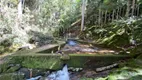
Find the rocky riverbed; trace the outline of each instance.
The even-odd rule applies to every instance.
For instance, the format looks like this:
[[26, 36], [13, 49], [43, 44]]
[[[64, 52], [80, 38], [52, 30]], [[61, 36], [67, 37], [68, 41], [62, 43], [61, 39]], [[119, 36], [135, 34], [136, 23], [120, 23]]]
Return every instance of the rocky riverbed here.
[[[59, 79], [59, 76], [64, 75], [64, 67], [63, 68], [63, 69], [55, 71], [47, 69], [39, 68], [27, 68], [20, 64], [7, 63], [6, 61], [10, 59], [6, 56], [3, 58], [1, 58], [0, 71], [0, 80], [62, 80], [64, 79]], [[106, 66], [105, 66], [97, 68], [92, 69], [85, 67], [87, 68], [77, 68], [69, 67], [65, 69], [66, 70], [65, 74], [67, 72], [70, 79], [71, 80], [87, 80], [96, 79], [100, 77], [105, 77], [110, 73], [112, 68], [118, 67], [118, 65], [117, 63], [113, 63]], [[62, 48], [58, 51], [56, 52], [58, 53], [62, 53], [69, 54], [67, 53], [80, 54], [98, 54], [98, 53], [102, 54], [106, 54], [108, 52], [113, 54], [117, 52], [116, 51], [103, 48], [97, 47], [94, 46], [90, 44], [90, 45], [83, 44], [77, 43], [73, 41], [74, 42], [70, 41], [72, 42], [67, 42], [67, 44]], [[37, 62], [33, 65], [30, 61], [29, 61], [27, 65], [31, 65], [31, 63], [33, 67]], [[95, 64], [95, 62], [91, 62], [87, 65], [91, 65]], [[29, 57], [29, 59], [33, 58], [36, 62], [35, 57]], [[40, 64], [38, 63], [38, 65], [43, 64], [40, 61]], [[23, 62], [23, 60], [20, 62], [25, 63], [27, 62]], [[21, 60], [21, 58], [20, 58], [16, 60]], [[106, 62], [102, 60], [105, 64]], [[27, 56], [26, 59], [28, 59]], [[98, 63], [100, 63], [99, 61]], [[111, 60], [112, 62], [112, 59]]]
[[63, 67], [63, 69], [55, 71], [51, 70], [41, 69], [31, 69], [25, 68], [18, 64], [14, 65], [12, 64], [7, 66], [6, 63], [4, 67], [3, 65], [4, 68], [2, 69], [1, 67], [0, 74], [0, 80], [70, 80], [68, 79], [73, 80], [83, 80], [84, 78], [88, 79], [86, 78], [94, 79], [100, 77], [106, 77], [108, 75], [111, 70], [98, 71], [97, 72], [95, 68], [94, 70], [92, 69], [88, 69], [76, 68], [72, 68], [74, 67], [67, 68], [67, 65]]

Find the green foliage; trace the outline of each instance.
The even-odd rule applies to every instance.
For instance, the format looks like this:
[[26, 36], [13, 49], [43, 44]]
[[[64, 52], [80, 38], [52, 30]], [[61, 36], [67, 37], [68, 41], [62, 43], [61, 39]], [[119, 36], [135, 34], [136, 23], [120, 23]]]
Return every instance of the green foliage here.
[[[2, 0], [1, 2], [3, 9], [2, 7], [1, 14], [0, 27], [2, 30], [0, 34], [2, 36], [8, 34], [12, 35], [13, 36], [18, 36], [13, 39], [12, 45], [13, 44], [17, 44], [21, 45], [27, 43], [31, 37], [39, 36], [37, 37], [42, 39], [38, 41], [42, 43], [48, 39], [50, 39], [46, 37], [50, 36], [51, 37], [61, 35], [58, 33], [62, 32], [64, 34], [70, 27], [72, 23], [81, 18], [81, 7], [82, 1], [80, 0], [53, 0], [55, 1], [47, 0], [25, 0], [23, 7], [24, 8], [23, 12], [23, 16], [21, 23], [20, 21], [17, 29], [16, 26], [17, 21], [18, 23], [17, 16], [17, 8], [18, 0]], [[110, 24], [103, 26], [98, 25], [92, 26], [95, 23], [99, 23], [97, 21], [99, 11], [105, 12], [106, 10], [108, 13], [112, 13], [112, 10], [117, 9], [118, 9], [118, 7], [124, 6], [127, 4], [127, 0], [86, 0], [86, 3], [85, 24], [87, 27], [85, 33], [86, 38], [90, 37], [97, 38], [99, 42], [103, 43], [107, 45], [120, 46], [123, 44], [128, 44], [131, 39], [136, 39], [139, 43], [141, 40], [141, 35], [140, 33], [141, 31], [141, 20], [128, 24], [131, 19], [122, 20], [114, 21]], [[100, 17], [100, 21], [103, 21], [104, 17]], [[36, 33], [40, 33], [39, 35], [35, 35]], [[12, 5], [14, 5], [9, 7], [8, 4]], [[139, 4], [141, 4], [141, 1], [139, 0]], [[29, 32], [33, 31], [33, 33], [32, 34]], [[123, 43], [121, 42], [119, 41], [123, 41]], [[91, 26], [92, 27], [89, 27], [87, 26]], [[136, 24], [140, 24], [140, 25], [138, 25]]]
[[[0, 54], [12, 52], [13, 50], [11, 48], [13, 44], [13, 38], [15, 37], [11, 37], [9, 38], [8, 38], [1, 40], [0, 45]], [[4, 37], [3, 36], [3, 38], [4, 38]]]
[[[0, 34], [1, 38], [0, 38], [1, 40], [0, 41], [1, 45], [0, 43], [1, 50], [0, 48], [0, 54], [7, 52], [9, 52], [14, 51], [13, 47], [15, 47], [12, 45], [18, 45], [16, 44], [20, 45], [24, 44], [28, 42], [29, 38], [30, 35], [26, 32], [29, 32], [32, 28], [32, 30], [36, 30], [37, 29], [37, 25], [36, 25], [31, 22], [35, 19], [33, 19], [33, 15], [31, 15], [29, 9], [26, 7], [25, 6], [24, 13], [22, 19], [22, 20], [20, 23], [17, 19], [17, 12], [18, 12], [17, 8], [17, 4], [16, 1], [18, 0], [13, 0], [9, 1], [9, 0], [8, 1], [2, 0], [0, 3], [2, 7], [1, 9], [0, 18], [1, 16], [0, 23]], [[17, 29], [16, 25], [19, 24]], [[20, 46], [16, 47], [17, 48]]]
[[61, 0], [63, 1], [57, 0], [52, 1], [50, 0], [44, 0], [44, 2], [41, 2], [43, 3], [39, 6], [40, 8], [41, 9], [37, 10], [36, 9], [37, 13], [35, 13], [36, 19], [36, 24], [37, 22], [40, 26], [40, 28], [44, 29], [48, 29], [49, 34], [50, 33], [54, 33], [54, 34], [56, 37], [59, 33], [61, 29], [65, 29], [69, 27], [70, 27], [71, 24], [75, 21], [76, 21], [77, 18], [79, 18], [81, 13], [80, 12], [80, 8], [81, 0]]
[[31, 68], [36, 68], [49, 69], [54, 70], [61, 69], [61, 67], [63, 64], [61, 60], [60, 61], [60, 56], [56, 55], [52, 55], [50, 56], [46, 55], [38, 56], [37, 54], [37, 56], [33, 54], [34, 55], [26, 56], [16, 56], [12, 57], [11, 61], [9, 62], [12, 63], [16, 64], [20, 64], [24, 67]]
[[7, 63], [3, 63], [5, 64], [1, 64], [0, 69], [0, 73], [5, 73], [7, 71], [8, 67], [9, 67]]
[[12, 73], [8, 73], [10, 74], [4, 74], [0, 76], [0, 80], [25, 80], [24, 77], [24, 75], [22, 74]]
[[[108, 24], [101, 27], [99, 26], [95, 26], [87, 27], [86, 31], [86, 35], [87, 33], [93, 37], [93, 35], [95, 35], [94, 37], [99, 43], [108, 45], [109, 46], [117, 46], [122, 47], [122, 46], [130, 44], [131, 40], [136, 40], [137, 43], [140, 43], [142, 39], [142, 35], [141, 33], [142, 29], [141, 25], [142, 27], [141, 20], [142, 22], [142, 18], [138, 18], [140, 19], [130, 17], [129, 19], [123, 19], [115, 21], [112, 22]], [[96, 37], [97, 36], [99, 37]]]

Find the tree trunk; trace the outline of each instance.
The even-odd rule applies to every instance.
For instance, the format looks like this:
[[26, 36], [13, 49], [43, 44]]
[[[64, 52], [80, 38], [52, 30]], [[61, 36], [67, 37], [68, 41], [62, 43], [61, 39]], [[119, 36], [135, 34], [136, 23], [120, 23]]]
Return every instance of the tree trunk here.
[[111, 22], [111, 15], [110, 11], [108, 15], [109, 17], [109, 22]]
[[105, 12], [105, 18], [104, 22], [106, 25], [107, 19], [107, 9]]
[[115, 9], [114, 11], [113, 9], [112, 18], [112, 22], [114, 19]]
[[117, 10], [117, 19], [119, 19], [119, 7]]
[[101, 16], [100, 19], [101, 17], [100, 26], [104, 25], [103, 24], [103, 14], [104, 14], [102, 10], [101, 12]]
[[18, 36], [24, 34], [20, 29], [20, 24], [22, 20], [22, 0], [19, 0], [18, 7], [17, 5], [18, 11], [18, 13], [17, 18], [15, 24], [16, 22], [15, 26], [15, 30], [14, 28], [13, 33], [17, 35]]
[[99, 13], [98, 24], [100, 27], [101, 17], [101, 10], [99, 8]]
[[18, 7], [18, 19], [21, 20], [22, 20], [22, 10], [23, 12], [22, 4], [22, 0], [19, 0]]
[[121, 18], [122, 12], [122, 8], [120, 6], [119, 11], [119, 18]]
[[81, 31], [83, 31], [84, 27], [84, 20], [85, 8], [85, 0], [83, 0], [82, 9], [82, 18], [81, 27]]
[[125, 6], [123, 7], [122, 8], [122, 17], [126, 16], [125, 15], [125, 10], [126, 10]]
[[134, 14], [135, 6], [135, 0], [133, 0], [132, 5], [132, 12], [131, 16], [135, 15]]
[[139, 3], [137, 6], [137, 16], [139, 16]]
[[131, 0], [127, 0], [127, 7], [125, 16], [128, 17], [129, 17], [130, 8], [131, 4]]

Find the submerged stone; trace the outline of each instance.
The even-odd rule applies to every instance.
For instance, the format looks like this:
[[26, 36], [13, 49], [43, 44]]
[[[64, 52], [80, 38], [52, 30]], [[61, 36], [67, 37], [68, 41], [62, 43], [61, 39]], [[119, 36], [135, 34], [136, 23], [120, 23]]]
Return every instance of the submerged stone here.
[[30, 78], [30, 70], [29, 70], [26, 68], [22, 68], [17, 72], [23, 73], [25, 77], [26, 78], [28, 78], [26, 79]]

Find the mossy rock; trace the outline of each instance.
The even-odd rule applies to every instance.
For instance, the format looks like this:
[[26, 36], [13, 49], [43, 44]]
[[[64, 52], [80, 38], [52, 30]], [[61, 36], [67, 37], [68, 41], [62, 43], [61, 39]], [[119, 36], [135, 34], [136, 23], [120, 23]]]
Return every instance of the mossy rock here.
[[120, 60], [127, 58], [129, 58], [132, 56], [124, 55], [111, 55], [113, 54], [105, 55], [95, 55], [91, 54], [93, 55], [85, 54], [69, 54], [67, 57], [67, 59], [64, 58], [63, 55], [57, 54], [45, 54], [47, 53], [41, 54], [32, 53], [28, 54], [25, 54], [13, 55], [12, 54], [11, 59], [9, 63], [16, 64], [20, 64], [25, 67], [30, 68], [36, 68], [51, 69], [55, 70], [58, 69], [62, 69], [60, 68], [64, 65], [62, 64], [66, 64], [70, 67], [81, 68], [94, 68], [103, 67], [114, 63], [119, 61]]
[[3, 73], [11, 73], [17, 71], [19, 69], [20, 69], [21, 66], [10, 66], [10, 64], [8, 63], [3, 63], [5, 64], [1, 64], [0, 67], [0, 74]]
[[10, 73], [11, 73], [16, 71], [20, 69], [22, 67], [20, 66], [13, 66], [11, 67], [5, 72]]
[[40, 47], [34, 49], [28, 50], [23, 50], [25, 51], [21, 50], [23, 51], [18, 51], [14, 53], [19, 55], [20, 54], [24, 54], [37, 53], [41, 54], [42, 52], [42, 54], [47, 53], [45, 54], [50, 53], [55, 53], [58, 49], [59, 51], [61, 47], [65, 45], [65, 42], [63, 41], [59, 41], [58, 43], [54, 44], [50, 44]]
[[138, 63], [140, 62], [136, 60], [138, 59], [130, 59], [132, 60], [128, 60], [128, 62], [123, 63], [123, 68], [122, 66], [119, 68], [115, 69], [111, 71], [110, 76], [109, 74], [106, 78], [106, 80], [141, 80], [142, 78], [142, 69], [141, 65], [142, 67], [141, 63]]
[[141, 80], [142, 79], [142, 75], [136, 75], [138, 76], [133, 76], [128, 79], [130, 80]]
[[128, 67], [122, 67], [124, 68], [120, 68], [115, 70], [111, 73], [109, 73], [111, 74], [107, 76], [106, 79], [107, 80], [141, 80], [142, 79], [142, 75], [141, 71], [142, 71], [141, 69], [132, 68]]
[[20, 64], [24, 67], [31, 68], [36, 68], [51, 69], [55, 70], [58, 69], [62, 69], [60, 68], [64, 65], [62, 64], [66, 64], [70, 67], [79, 68], [95, 68], [107, 66], [117, 62], [120, 60], [126, 59], [129, 58], [133, 57], [131, 55], [117, 54], [118, 55], [114, 54], [108, 54], [110, 53], [102, 54], [80, 54], [82, 53], [78, 54], [74, 53], [63, 54], [51, 53], [52, 51], [55, 52], [61, 48], [61, 47], [65, 45], [65, 42], [59, 42], [59, 44], [52, 44], [46, 45], [42, 47], [38, 48], [32, 50], [20, 51], [15, 54], [10, 56], [11, 58], [10, 62], [8, 63], [16, 64]]
[[0, 80], [25, 80], [24, 77], [24, 75], [23, 74], [13, 73], [9, 73], [7, 74], [1, 74], [0, 76]]
[[5, 64], [1, 64], [0, 67], [0, 74], [3, 73], [5, 73], [9, 67], [8, 63], [3, 63]]
[[114, 76], [111, 76], [111, 75], [105, 80], [116, 80], [118, 79]]
[[79, 80], [95, 80], [92, 78], [82, 78]]
[[124, 55], [114, 55], [110, 54], [104, 55], [94, 54], [96, 55], [91, 54], [93, 55], [89, 54], [70, 54], [69, 57], [70, 55], [70, 60], [64, 61], [67, 65], [68, 63], [68, 66], [73, 67], [89, 68], [94, 68], [95, 70], [95, 68], [107, 66], [114, 63], [127, 58], [130, 58], [132, 56]]
[[51, 54], [51, 55], [46, 54], [48, 55], [44, 54], [39, 55], [41, 54], [32, 54], [30, 55], [20, 55], [10, 56], [12, 57], [10, 62], [9, 63], [17, 64], [21, 64], [23, 67], [32, 68], [38, 68], [42, 69], [40, 68], [45, 69], [53, 69], [54, 70], [63, 68], [62, 67], [63, 63], [60, 59], [60, 55], [55, 55]]

